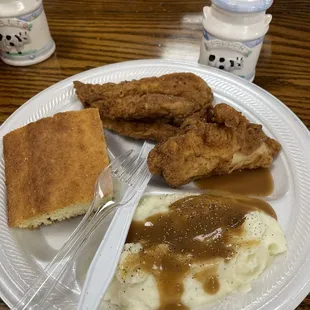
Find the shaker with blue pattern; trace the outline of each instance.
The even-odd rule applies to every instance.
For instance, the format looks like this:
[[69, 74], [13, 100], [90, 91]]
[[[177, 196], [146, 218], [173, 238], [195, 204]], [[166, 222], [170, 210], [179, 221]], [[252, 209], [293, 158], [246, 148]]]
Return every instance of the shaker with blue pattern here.
[[0, 0], [0, 56], [3, 61], [8, 64], [18, 66], [25, 66], [34, 64], [42, 61], [51, 56], [55, 49], [55, 44], [51, 36], [43, 7], [42, 0]]
[[199, 63], [211, 66], [237, 75], [250, 81], [254, 79], [256, 66], [262, 46], [265, 34], [267, 33], [272, 17], [270, 14], [266, 14], [266, 10], [272, 5], [273, 0], [212, 0], [212, 6], [204, 7], [203, 34], [200, 51]]

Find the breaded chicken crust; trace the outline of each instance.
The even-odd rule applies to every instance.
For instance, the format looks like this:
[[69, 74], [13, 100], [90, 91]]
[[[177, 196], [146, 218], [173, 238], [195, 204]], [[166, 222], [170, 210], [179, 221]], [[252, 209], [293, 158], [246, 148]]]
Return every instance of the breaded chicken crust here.
[[[163, 122], [178, 126], [188, 117], [194, 113], [212, 105], [213, 95], [211, 89], [203, 79], [192, 73], [173, 73], [157, 77], [143, 78], [139, 80], [127, 81], [119, 83], [92, 84], [87, 84], [77, 81], [74, 82], [76, 93], [81, 102], [87, 107], [94, 107], [99, 108], [102, 118], [114, 120], [135, 121], [150, 121], [159, 119]], [[131, 135], [128, 131], [129, 136], [134, 136], [135, 132]]]
[[276, 140], [272, 139], [265, 135], [260, 125], [250, 123], [242, 114], [226, 104], [218, 104], [214, 108], [210, 108], [206, 111], [198, 113], [189, 118], [184, 121], [178, 134], [169, 138], [157, 144], [149, 154], [148, 159], [148, 164], [150, 171], [154, 174], [159, 174], [163, 176], [168, 184], [172, 187], [178, 187], [198, 178], [214, 175], [228, 174], [235, 170], [246, 169], [252, 169], [262, 167], [266, 168], [271, 165], [275, 156], [279, 153], [281, 146]]
[[179, 132], [180, 128], [169, 124], [163, 123], [159, 121], [148, 122], [136, 121], [113, 120], [106, 118], [102, 118], [102, 123], [104, 128], [115, 131], [120, 134], [126, 136], [138, 139], [145, 139], [157, 141], [163, 140], [175, 135]]

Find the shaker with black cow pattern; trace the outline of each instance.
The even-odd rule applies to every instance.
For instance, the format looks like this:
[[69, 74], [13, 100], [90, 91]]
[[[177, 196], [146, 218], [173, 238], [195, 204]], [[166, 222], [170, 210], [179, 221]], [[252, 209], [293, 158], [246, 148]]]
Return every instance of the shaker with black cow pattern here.
[[10, 52], [15, 50], [20, 54], [21, 54], [25, 44], [27, 44], [31, 42], [28, 32], [28, 31], [21, 30], [23, 31], [18, 31], [14, 33], [6, 34], [1, 34], [0, 32], [0, 48], [1, 50], [6, 52], [6, 53], [10, 54]]
[[220, 70], [229, 72], [251, 81], [254, 79], [256, 66], [263, 42], [264, 36], [268, 30], [271, 19], [271, 15], [261, 13], [271, 6], [273, 0], [236, 0], [232, 2], [229, 0], [212, 0], [212, 7], [204, 7], [203, 34], [200, 51], [199, 63], [213, 67]]
[[51, 56], [55, 49], [55, 44], [51, 36], [42, 3], [42, 0], [18, 0], [19, 5], [17, 8], [15, 1], [0, 1], [0, 56], [2, 61], [8, 64], [18, 66], [24, 66], [34, 64], [44, 60]]

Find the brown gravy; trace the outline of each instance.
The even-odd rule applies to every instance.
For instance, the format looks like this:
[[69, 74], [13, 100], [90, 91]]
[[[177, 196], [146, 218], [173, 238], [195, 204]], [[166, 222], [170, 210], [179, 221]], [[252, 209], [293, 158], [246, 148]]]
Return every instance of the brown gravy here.
[[[169, 212], [152, 215], [143, 221], [133, 221], [128, 234], [126, 243], [142, 243], [143, 251], [138, 254], [135, 260], [135, 266], [139, 262], [139, 268], [150, 273], [155, 277], [160, 296], [160, 310], [182, 309], [189, 309], [180, 301], [184, 290], [183, 281], [192, 264], [222, 258], [228, 260], [233, 256], [235, 251], [234, 246], [231, 242], [231, 237], [243, 234], [243, 229], [242, 225], [248, 212], [260, 209], [275, 217], [275, 213], [269, 204], [261, 200], [242, 197], [229, 198], [229, 197], [204, 194], [185, 197], [169, 205]], [[210, 294], [214, 294], [219, 290], [220, 286], [217, 276], [217, 267], [202, 270], [193, 276], [202, 283], [205, 291]]]
[[258, 169], [252, 169], [239, 171], [235, 171], [228, 175], [212, 176], [207, 178], [203, 178], [195, 181], [195, 184], [201, 189], [217, 190], [223, 192], [227, 192], [236, 194], [257, 196], [260, 197], [264, 197], [269, 195], [273, 192], [274, 184], [270, 169], [266, 168], [260, 168]]
[[200, 282], [201, 282], [205, 291], [210, 294], [216, 294], [220, 288], [220, 284], [218, 279], [216, 275], [217, 274], [217, 270], [218, 264], [214, 265], [216, 266], [211, 266], [210, 268], [206, 268], [194, 274], [194, 278]]

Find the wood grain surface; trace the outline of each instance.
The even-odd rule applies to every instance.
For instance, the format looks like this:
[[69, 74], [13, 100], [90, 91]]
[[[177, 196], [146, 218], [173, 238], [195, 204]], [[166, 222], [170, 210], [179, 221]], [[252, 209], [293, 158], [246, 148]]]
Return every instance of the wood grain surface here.
[[[11, 67], [0, 62], [0, 123], [30, 98], [51, 85], [69, 76], [99, 66], [122, 61], [147, 58], [162, 58], [183, 60], [197, 62], [202, 32], [202, 8], [209, 3], [205, 0], [139, 0], [131, 1], [121, 0], [117, 1], [107, 0], [45, 0], [44, 5], [51, 32], [56, 44], [56, 52], [45, 62], [27, 67]], [[310, 5], [308, 0], [277, 0], [269, 11], [274, 17], [264, 43], [257, 68], [255, 83], [280, 99], [310, 128], [310, 104], [309, 100], [310, 72]], [[310, 297], [309, 295], [297, 309], [310, 309]], [[0, 304], [0, 310], [7, 309], [4, 304]]]

